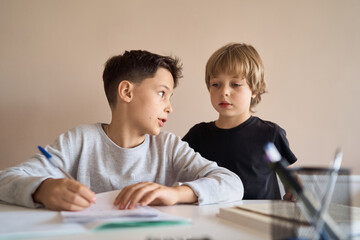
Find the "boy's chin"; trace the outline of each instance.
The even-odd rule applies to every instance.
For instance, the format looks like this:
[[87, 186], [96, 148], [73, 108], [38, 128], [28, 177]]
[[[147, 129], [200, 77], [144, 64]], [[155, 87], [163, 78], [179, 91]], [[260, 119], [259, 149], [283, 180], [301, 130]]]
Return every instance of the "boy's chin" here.
[[151, 135], [158, 135], [161, 131], [161, 129], [157, 129], [156, 131], [155, 129], [151, 131], [148, 131], [148, 134]]

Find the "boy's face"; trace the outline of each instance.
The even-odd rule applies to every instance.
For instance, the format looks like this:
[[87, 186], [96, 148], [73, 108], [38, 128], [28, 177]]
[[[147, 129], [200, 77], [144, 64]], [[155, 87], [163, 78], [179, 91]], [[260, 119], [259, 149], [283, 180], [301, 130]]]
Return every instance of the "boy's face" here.
[[247, 83], [246, 79], [236, 75], [220, 74], [215, 77], [210, 79], [210, 86], [209, 90], [210, 94], [211, 102], [216, 111], [219, 113], [219, 117], [225, 119], [233, 119], [241, 121], [247, 119], [250, 115], [250, 105], [252, 97], [256, 97], [252, 93], [251, 89]]
[[134, 86], [134, 97], [131, 102], [133, 111], [130, 116], [135, 128], [138, 130], [140, 135], [148, 134], [155, 135], [159, 134], [161, 129], [167, 120], [168, 114], [172, 112], [172, 109], [170, 101], [173, 91], [174, 83], [173, 77], [169, 71], [163, 68], [159, 68], [154, 76], [155, 77], [145, 79], [139, 84]]

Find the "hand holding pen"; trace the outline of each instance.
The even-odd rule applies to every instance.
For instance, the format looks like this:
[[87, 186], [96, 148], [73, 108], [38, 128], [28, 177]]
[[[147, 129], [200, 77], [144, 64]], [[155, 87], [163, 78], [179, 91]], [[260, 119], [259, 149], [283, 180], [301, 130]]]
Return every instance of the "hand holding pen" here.
[[46, 159], [50, 162], [52, 166], [59, 169], [67, 178], [56, 179], [50, 178], [43, 181], [39, 186], [33, 195], [33, 200], [36, 202], [41, 203], [47, 208], [51, 210], [60, 210], [77, 211], [85, 209], [91, 206], [95, 201], [95, 193], [90, 190], [87, 186], [77, 181], [69, 174], [62, 168], [56, 164], [52, 160], [52, 156], [43, 148], [39, 146], [39, 150], [45, 155]]

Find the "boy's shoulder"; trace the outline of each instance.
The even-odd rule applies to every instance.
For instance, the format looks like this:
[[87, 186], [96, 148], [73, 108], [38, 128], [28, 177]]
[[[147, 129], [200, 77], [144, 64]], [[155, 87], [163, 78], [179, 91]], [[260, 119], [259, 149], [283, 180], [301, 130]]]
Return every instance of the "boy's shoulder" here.
[[276, 123], [268, 120], [265, 120], [259, 117], [253, 116], [251, 117], [256, 124], [270, 127], [274, 127], [279, 126]]
[[150, 140], [153, 141], [157, 142], [162, 143], [169, 141], [173, 141], [177, 139], [178, 137], [173, 133], [165, 131], [161, 131], [158, 135], [149, 135]]
[[87, 132], [98, 131], [101, 127], [101, 123], [94, 123], [90, 124], [81, 124], [74, 127], [68, 130], [70, 132], [75, 132], [73, 133], [77, 132], [79, 133], [80, 132]]
[[78, 138], [90, 137], [93, 135], [98, 135], [101, 129], [102, 129], [101, 124], [102, 123], [95, 123], [91, 124], [82, 124], [69, 129], [67, 131], [60, 135], [60, 138], [71, 138], [69, 139]]
[[201, 122], [196, 124], [188, 130], [188, 131], [182, 139], [182, 140], [187, 142], [194, 147], [191, 142], [197, 142], [201, 141], [201, 138], [208, 137], [214, 132], [215, 128], [215, 122], [213, 121], [211, 122]]
[[150, 147], [154, 147], [158, 149], [174, 149], [182, 146], [184, 143], [178, 135], [177, 137], [174, 133], [163, 131], [162, 131], [157, 135], [148, 135], [149, 137], [149, 141]]
[[272, 121], [262, 119], [262, 118], [255, 116], [251, 116], [252, 120], [253, 120], [254, 124], [261, 126], [273, 128], [278, 127], [280, 126], [276, 123]]
[[213, 121], [209, 122], [201, 122], [196, 124], [192, 127], [191, 127], [189, 131], [206, 131], [210, 130], [215, 127], [215, 122]]
[[251, 117], [253, 121], [253, 125], [262, 127], [267, 128], [279, 128], [280, 126], [274, 122], [268, 120], [260, 119], [262, 118], [255, 116], [253, 116]]

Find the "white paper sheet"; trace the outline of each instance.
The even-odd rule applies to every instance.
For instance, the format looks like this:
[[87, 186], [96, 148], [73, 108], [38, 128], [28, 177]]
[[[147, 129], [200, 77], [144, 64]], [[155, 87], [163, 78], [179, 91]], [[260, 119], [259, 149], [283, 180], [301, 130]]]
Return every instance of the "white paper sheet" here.
[[62, 211], [61, 215], [65, 223], [73, 222], [86, 223], [88, 228], [97, 228], [116, 227], [120, 227], [152, 225], [156, 224], [160, 225], [185, 223], [189, 223], [190, 220], [165, 213], [148, 206], [143, 207], [139, 206], [130, 210], [120, 210], [112, 204], [119, 192], [118, 190], [109, 192], [101, 193], [96, 195], [96, 204], [94, 204], [89, 208], [85, 210], [76, 212]]

